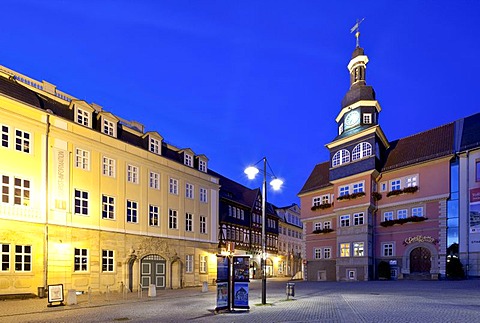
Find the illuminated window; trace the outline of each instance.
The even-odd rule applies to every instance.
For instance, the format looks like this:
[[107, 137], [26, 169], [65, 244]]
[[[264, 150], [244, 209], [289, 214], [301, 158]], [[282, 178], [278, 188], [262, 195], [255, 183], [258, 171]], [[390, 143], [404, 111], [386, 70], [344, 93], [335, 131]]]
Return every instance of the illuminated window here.
[[364, 243], [362, 242], [354, 242], [353, 245], [353, 256], [356, 257], [363, 257], [364, 255]]
[[75, 248], [74, 251], [74, 271], [87, 271], [88, 269], [88, 251], [87, 249], [83, 249]]
[[115, 198], [110, 196], [102, 195], [102, 219], [115, 219]]
[[152, 226], [159, 226], [159, 207], [154, 205], [149, 205], [149, 225]]
[[29, 133], [21, 130], [16, 129], [15, 132], [15, 150], [22, 152], [29, 153], [30, 153], [31, 137]]
[[32, 267], [32, 247], [28, 245], [16, 245], [15, 248], [15, 272], [24, 272], [31, 271]]
[[88, 215], [89, 201], [88, 192], [75, 189], [74, 194], [75, 194], [74, 201], [74, 210], [75, 214], [84, 215]]
[[128, 200], [127, 199], [126, 212], [126, 221], [130, 223], [138, 223], [138, 203], [134, 201]]
[[340, 246], [340, 257], [350, 257], [350, 243], [341, 243]]
[[199, 266], [200, 273], [207, 273], [207, 256], [205, 255], [200, 255], [200, 268]]
[[413, 187], [417, 186], [417, 176], [410, 176], [405, 178], [405, 186], [408, 187]]
[[75, 151], [75, 167], [78, 168], [85, 170], [89, 170], [89, 165], [90, 153], [89, 151], [78, 148], [76, 148]]
[[114, 272], [114, 251], [112, 250], [102, 250], [102, 272]]

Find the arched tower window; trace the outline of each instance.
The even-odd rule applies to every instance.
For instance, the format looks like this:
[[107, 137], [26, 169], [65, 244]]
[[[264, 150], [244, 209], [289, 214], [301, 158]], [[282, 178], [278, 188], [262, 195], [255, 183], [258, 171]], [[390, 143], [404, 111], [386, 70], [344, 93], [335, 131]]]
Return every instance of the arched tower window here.
[[366, 142], [362, 142], [355, 146], [352, 152], [352, 160], [355, 160], [363, 158], [371, 155], [372, 153], [372, 147], [370, 143]]
[[332, 167], [335, 167], [340, 165], [346, 163], [350, 162], [350, 154], [348, 150], [344, 149], [342, 149], [335, 153], [332, 159]]

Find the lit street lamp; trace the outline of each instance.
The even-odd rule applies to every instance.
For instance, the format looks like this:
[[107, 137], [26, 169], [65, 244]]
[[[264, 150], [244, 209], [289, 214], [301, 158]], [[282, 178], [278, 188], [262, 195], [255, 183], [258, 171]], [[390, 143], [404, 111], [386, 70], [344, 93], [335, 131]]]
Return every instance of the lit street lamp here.
[[[267, 187], [266, 183], [267, 179], [267, 168], [268, 164], [265, 156], [262, 160], [263, 160], [263, 174], [262, 197], [262, 233], [261, 237], [262, 245], [262, 256], [261, 260], [262, 276], [262, 304], [266, 304], [266, 211]], [[253, 166], [251, 166], [245, 169], [245, 173], [249, 179], [254, 179], [257, 174], [259, 173], [259, 169], [255, 167], [260, 161]], [[272, 175], [273, 178], [270, 184], [274, 190], [279, 190], [283, 183], [284, 182]]]

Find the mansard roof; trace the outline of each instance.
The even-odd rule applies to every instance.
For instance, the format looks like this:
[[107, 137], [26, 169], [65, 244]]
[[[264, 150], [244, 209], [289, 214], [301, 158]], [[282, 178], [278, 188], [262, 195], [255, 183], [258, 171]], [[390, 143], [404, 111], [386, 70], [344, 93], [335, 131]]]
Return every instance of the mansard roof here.
[[[42, 90], [41, 86], [37, 85], [38, 91], [29, 88], [22, 83], [15, 75], [13, 71], [2, 67], [0, 71], [3, 72], [0, 76], [0, 94], [34, 107], [40, 109], [67, 120], [74, 121], [74, 112], [71, 108], [72, 101], [76, 103], [83, 100], [78, 100], [72, 97], [67, 100], [62, 97]], [[102, 114], [111, 116], [118, 120], [117, 139], [121, 141], [140, 148], [148, 149], [148, 145], [145, 141], [145, 134], [143, 131], [143, 126], [135, 122], [129, 122], [111, 113], [101, 109], [100, 107], [92, 103], [93, 114], [92, 123], [92, 131], [99, 131], [98, 119], [98, 115]], [[168, 144], [162, 140], [162, 151], [161, 155], [166, 158], [177, 162], [183, 164], [183, 157], [178, 153], [181, 149]], [[33, 86], [33, 80], [30, 79], [28, 85]], [[205, 155], [199, 155], [203, 159], [209, 160]], [[50, 96], [60, 97], [58, 99]], [[124, 130], [128, 127], [129, 131]]]

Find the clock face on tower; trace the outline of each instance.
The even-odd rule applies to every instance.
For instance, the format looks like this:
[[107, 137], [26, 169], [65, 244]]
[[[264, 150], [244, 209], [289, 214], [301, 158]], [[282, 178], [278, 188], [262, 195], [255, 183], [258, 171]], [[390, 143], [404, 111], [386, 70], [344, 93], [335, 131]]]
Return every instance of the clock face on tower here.
[[360, 115], [359, 111], [354, 110], [345, 115], [345, 128], [350, 128], [359, 124], [360, 119]]

